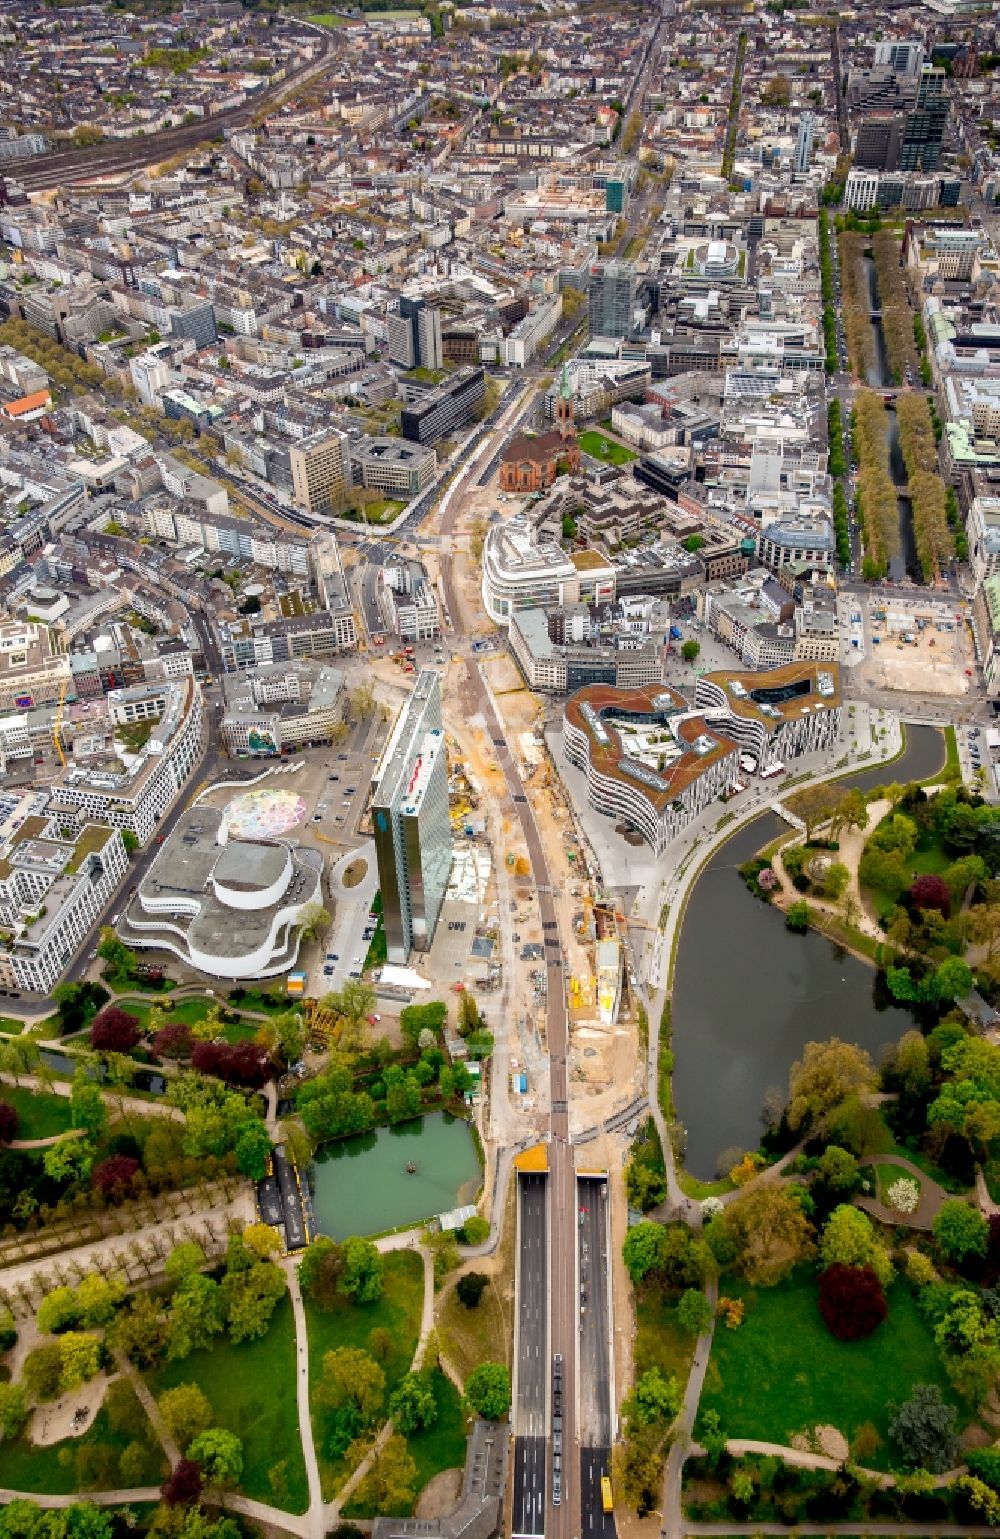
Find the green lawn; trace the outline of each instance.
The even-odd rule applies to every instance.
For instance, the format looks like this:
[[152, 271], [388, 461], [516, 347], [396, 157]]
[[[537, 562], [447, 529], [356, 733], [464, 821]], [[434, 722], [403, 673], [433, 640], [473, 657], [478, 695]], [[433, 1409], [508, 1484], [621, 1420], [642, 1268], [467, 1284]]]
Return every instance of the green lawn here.
[[653, 1366], [659, 1367], [666, 1375], [675, 1375], [681, 1386], [685, 1385], [693, 1357], [695, 1338], [678, 1324], [676, 1317], [676, 1300], [663, 1300], [657, 1285], [644, 1283], [636, 1290], [636, 1331], [634, 1353], [636, 1379]]
[[678, 1182], [685, 1194], [700, 1201], [713, 1196], [721, 1196], [733, 1190], [735, 1185], [727, 1176], [711, 1181], [705, 1181], [693, 1176], [683, 1169], [678, 1172]]
[[919, 1190], [922, 1186], [919, 1177], [915, 1177], [910, 1171], [895, 1163], [881, 1163], [874, 1167], [874, 1172], [877, 1182], [877, 1190], [878, 1200], [883, 1203], [886, 1207], [890, 1207], [887, 1194], [890, 1187], [899, 1179], [904, 1178], [916, 1182]]
[[25, 1028], [26, 1022], [7, 1016], [0, 1016], [0, 1033], [11, 1036], [20, 1035]]
[[[294, 1321], [287, 1294], [276, 1307], [267, 1336], [235, 1346], [220, 1337], [211, 1349], [195, 1352], [182, 1361], [169, 1363], [148, 1378], [154, 1395], [182, 1383], [197, 1382], [210, 1402], [217, 1424], [235, 1433], [243, 1441], [244, 1471], [240, 1486], [245, 1495], [295, 1513], [304, 1512], [308, 1505], [308, 1487], [299, 1434], [296, 1398]], [[283, 1463], [284, 1488], [272, 1482], [271, 1475]]]
[[[905, 1282], [895, 1281], [888, 1293], [889, 1318], [869, 1339], [843, 1343], [829, 1334], [818, 1311], [816, 1273], [810, 1268], [801, 1268], [789, 1279], [773, 1289], [754, 1290], [738, 1280], [726, 1279], [724, 1293], [746, 1299], [746, 1318], [738, 1329], [717, 1328], [701, 1408], [718, 1410], [728, 1436], [789, 1444], [793, 1435], [819, 1424], [832, 1424], [852, 1440], [861, 1424], [872, 1422], [885, 1446], [870, 1462], [880, 1467], [890, 1467], [894, 1450], [888, 1443], [889, 1403], [906, 1401], [915, 1383], [937, 1384], [950, 1402], [955, 1400], [930, 1333], [919, 1316], [913, 1295]], [[960, 1425], [969, 1419], [960, 1411]]]
[[391, 523], [396, 519], [405, 506], [403, 501], [391, 499], [374, 499], [360, 508], [352, 507], [344, 510], [340, 516], [350, 521], [375, 525]]
[[289, 998], [282, 990], [273, 998], [270, 993], [251, 989], [239, 994], [239, 990], [230, 992], [229, 1001], [231, 1007], [266, 1014], [283, 1012], [289, 1008]]
[[[327, 1352], [343, 1346], [367, 1349], [369, 1335], [376, 1327], [387, 1330], [392, 1339], [392, 1351], [381, 1364], [386, 1380], [386, 1399], [409, 1369], [419, 1336], [423, 1297], [423, 1265], [420, 1256], [410, 1251], [395, 1251], [385, 1254], [383, 1297], [375, 1305], [357, 1306], [344, 1299], [332, 1311], [324, 1311], [307, 1299], [305, 1303], [309, 1342], [310, 1383], [314, 1388], [321, 1376], [323, 1355]], [[342, 1460], [333, 1461], [326, 1457], [325, 1446], [329, 1435], [328, 1414], [316, 1408], [313, 1413], [313, 1430], [325, 1498], [329, 1499], [347, 1472]]]
[[588, 430], [579, 435], [578, 441], [581, 451], [595, 459], [617, 465], [621, 465], [634, 461], [638, 456], [629, 449], [595, 430]]
[[[92, 1490], [114, 1490], [122, 1484], [117, 1460], [133, 1436], [111, 1428], [106, 1412], [102, 1408], [89, 1430], [79, 1438], [72, 1437], [51, 1445], [35, 1446], [25, 1435], [3, 1444], [2, 1468], [5, 1485], [12, 1489], [31, 1493], [60, 1495]], [[139, 1485], [157, 1485], [164, 1477], [165, 1463], [154, 1433], [147, 1423], [146, 1462]]]
[[407, 1439], [407, 1447], [418, 1468], [413, 1500], [383, 1513], [367, 1505], [351, 1502], [344, 1509], [345, 1517], [406, 1516], [412, 1514], [417, 1497], [431, 1478], [444, 1470], [464, 1467], [467, 1443], [466, 1421], [459, 1394], [452, 1383], [440, 1369], [434, 1369], [432, 1376], [433, 1387], [438, 1409], [437, 1419], [431, 1427]]
[[968, 1190], [946, 1172], [942, 1170], [921, 1150], [897, 1143], [891, 1130], [882, 1117], [881, 1122], [881, 1136], [866, 1149], [866, 1158], [877, 1154], [905, 1158], [911, 1161], [927, 1176], [948, 1191], [958, 1194], [963, 1194]]
[[336, 14], [328, 13], [311, 15], [308, 19], [311, 23], [331, 28], [337, 28], [347, 25], [346, 18]]
[[[947, 725], [944, 729], [944, 733], [946, 752], [946, 760], [944, 769], [940, 774], [960, 774], [960, 766], [956, 730], [954, 725]], [[935, 775], [932, 780], [939, 778]]]
[[952, 858], [948, 855], [940, 844], [935, 843], [925, 848], [919, 848], [914, 851], [908, 863], [908, 868], [911, 878], [921, 874], [942, 874], [952, 862]]
[[4, 1084], [0, 1089], [0, 1098], [14, 1106], [20, 1118], [16, 1138], [28, 1140], [46, 1138], [65, 1132], [71, 1126], [71, 1112], [69, 1100], [44, 1092], [36, 1092], [20, 1087]]
[[[211, 1007], [220, 1002], [215, 999], [207, 997], [185, 999], [176, 1003], [173, 1008], [167, 1008], [165, 1024], [181, 1024], [193, 1026], [205, 1019]], [[132, 998], [126, 995], [118, 998], [115, 1003], [136, 1018], [142, 1031], [148, 1030], [151, 1009], [156, 1008], [159, 1002]], [[255, 1036], [263, 1023], [241, 1019], [236, 1022], [223, 1025], [220, 1029], [226, 1040], [232, 1043]], [[170, 1003], [164, 1000], [164, 1007]]]
[[[925, 847], [918, 847], [912, 853], [906, 863], [907, 878], [911, 883], [918, 875], [929, 874], [943, 874], [953, 861], [938, 841], [933, 841]], [[894, 908], [895, 902], [880, 888], [866, 888], [865, 892], [869, 897], [877, 913]], [[890, 818], [893, 814], [890, 810], [885, 816]]]

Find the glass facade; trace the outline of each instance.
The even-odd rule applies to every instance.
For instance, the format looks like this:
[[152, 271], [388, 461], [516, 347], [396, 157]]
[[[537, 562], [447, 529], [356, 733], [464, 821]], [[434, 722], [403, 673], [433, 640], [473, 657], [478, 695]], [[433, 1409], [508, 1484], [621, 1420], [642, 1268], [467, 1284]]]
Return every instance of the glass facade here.
[[412, 949], [425, 950], [430, 947], [447, 887], [452, 857], [452, 839], [448, 800], [447, 764], [438, 675], [428, 669], [419, 674], [412, 694], [394, 728], [376, 776], [373, 791], [373, 824], [389, 962], [405, 964]]

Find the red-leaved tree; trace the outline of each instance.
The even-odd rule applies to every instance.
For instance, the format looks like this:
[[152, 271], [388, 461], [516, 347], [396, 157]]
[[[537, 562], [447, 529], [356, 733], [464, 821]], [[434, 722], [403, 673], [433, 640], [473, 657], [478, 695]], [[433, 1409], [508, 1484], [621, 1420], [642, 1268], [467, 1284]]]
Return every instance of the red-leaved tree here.
[[911, 885], [908, 892], [909, 903], [912, 908], [920, 910], [937, 909], [946, 919], [950, 911], [950, 893], [947, 885], [940, 875], [928, 873], [917, 876]]
[[158, 1057], [176, 1059], [189, 1057], [191, 1052], [192, 1038], [190, 1027], [182, 1023], [171, 1023], [158, 1030], [151, 1040], [152, 1050]]
[[131, 1190], [134, 1180], [140, 1169], [140, 1160], [130, 1156], [117, 1154], [109, 1157], [94, 1166], [92, 1173], [92, 1183], [107, 1199], [120, 1200]]
[[197, 1041], [192, 1047], [191, 1066], [199, 1071], [217, 1076], [229, 1084], [254, 1089], [261, 1088], [272, 1074], [272, 1067], [265, 1052], [248, 1040], [234, 1044]]
[[881, 1283], [871, 1266], [859, 1267], [835, 1262], [821, 1273], [819, 1281], [819, 1308], [825, 1324], [832, 1334], [841, 1340], [857, 1340], [868, 1336], [886, 1319], [888, 1311]]
[[171, 1473], [161, 1486], [161, 1493], [165, 1504], [170, 1507], [191, 1504], [199, 1499], [203, 1486], [203, 1478], [200, 1463], [182, 1457], [174, 1467]]
[[91, 1047], [99, 1051], [127, 1053], [140, 1041], [139, 1020], [116, 1005], [108, 1005], [95, 1016], [90, 1029]]
[[0, 1143], [9, 1143], [16, 1137], [19, 1120], [18, 1113], [15, 1107], [7, 1101], [0, 1100]]

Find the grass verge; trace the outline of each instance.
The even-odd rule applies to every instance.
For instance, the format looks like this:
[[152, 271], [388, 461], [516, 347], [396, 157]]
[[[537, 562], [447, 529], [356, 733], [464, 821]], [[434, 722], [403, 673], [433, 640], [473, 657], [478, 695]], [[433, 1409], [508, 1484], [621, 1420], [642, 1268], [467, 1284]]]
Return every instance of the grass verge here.
[[675, 1375], [679, 1384], [684, 1385], [689, 1374], [694, 1352], [695, 1339], [677, 1323], [676, 1300], [666, 1300], [655, 1284], [644, 1282], [635, 1292], [635, 1344], [634, 1349], [635, 1375], [638, 1380], [651, 1367], [658, 1367], [666, 1376]]
[[478, 1364], [487, 1360], [503, 1362], [509, 1365], [513, 1334], [513, 1308], [516, 1181], [511, 1177], [505, 1201], [502, 1238], [491, 1267], [489, 1286], [484, 1290], [478, 1307], [469, 1309], [459, 1301], [453, 1285], [437, 1300], [437, 1323], [444, 1355], [463, 1381]]

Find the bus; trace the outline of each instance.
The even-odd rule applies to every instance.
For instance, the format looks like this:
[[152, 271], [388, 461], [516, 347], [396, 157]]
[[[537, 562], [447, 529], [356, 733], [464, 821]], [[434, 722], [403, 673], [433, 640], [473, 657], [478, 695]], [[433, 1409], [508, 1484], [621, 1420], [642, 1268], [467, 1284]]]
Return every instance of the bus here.
[[601, 1479], [601, 1487], [602, 1509], [603, 1513], [610, 1514], [613, 1510], [613, 1496], [611, 1480], [606, 1474]]

